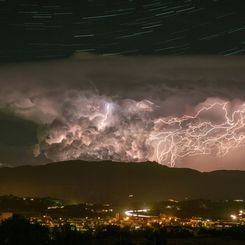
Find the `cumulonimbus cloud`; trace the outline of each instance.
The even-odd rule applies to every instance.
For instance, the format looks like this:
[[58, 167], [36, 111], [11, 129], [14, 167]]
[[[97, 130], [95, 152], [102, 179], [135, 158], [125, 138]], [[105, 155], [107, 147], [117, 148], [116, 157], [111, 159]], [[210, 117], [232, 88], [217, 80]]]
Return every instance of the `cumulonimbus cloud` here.
[[200, 154], [214, 154], [218, 156], [223, 156], [233, 149], [244, 145], [245, 96], [243, 80], [245, 76], [241, 58], [224, 59], [220, 58], [137, 58], [108, 58], [95, 57], [83, 59], [72, 59], [68, 60], [35, 64], [25, 64], [2, 67], [0, 78], [1, 85], [0, 100], [0, 109], [13, 111], [19, 117], [36, 122], [40, 127], [37, 144], [34, 149], [34, 156], [42, 154], [48, 159], [54, 161], [76, 159], [93, 160], [136, 161], [154, 161], [173, 166], [179, 159]]

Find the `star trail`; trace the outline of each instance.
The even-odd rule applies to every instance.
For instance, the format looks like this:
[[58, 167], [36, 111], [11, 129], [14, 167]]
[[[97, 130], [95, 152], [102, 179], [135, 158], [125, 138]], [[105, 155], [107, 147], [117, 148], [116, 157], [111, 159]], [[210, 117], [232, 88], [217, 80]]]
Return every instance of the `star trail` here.
[[198, 1], [188, 0], [182, 1], [176, 0], [156, 1], [133, 0], [117, 1], [97, 1], [89, 0], [80, 2], [74, 1], [15, 1], [1, 0], [0, 5], [0, 17], [1, 35], [0, 58], [2, 62], [10, 60], [57, 58], [68, 56], [75, 52], [89, 52], [107, 55], [154, 55], [215, 54], [227, 56], [245, 54], [244, 32], [245, 28], [244, 6], [243, 1], [216, 0]]
[[[19, 165], [27, 162], [33, 164], [72, 159], [93, 160], [109, 160], [125, 162], [155, 161], [164, 165], [182, 167], [191, 167], [203, 170], [221, 168], [243, 169], [245, 114], [244, 72], [245, 36], [245, 9], [244, 0], [88, 0], [81, 1], [49, 0], [0, 0], [0, 163]], [[206, 103], [210, 103], [211, 109], [206, 111]]]

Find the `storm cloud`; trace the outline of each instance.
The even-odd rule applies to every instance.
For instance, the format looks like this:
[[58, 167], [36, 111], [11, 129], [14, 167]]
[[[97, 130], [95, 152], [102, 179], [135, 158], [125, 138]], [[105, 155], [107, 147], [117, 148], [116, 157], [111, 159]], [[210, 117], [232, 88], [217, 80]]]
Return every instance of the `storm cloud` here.
[[[203, 151], [187, 154], [183, 154], [183, 145], [188, 143], [180, 140], [184, 137], [191, 138], [189, 132], [190, 126], [196, 126], [198, 122], [204, 120], [216, 126], [222, 125], [225, 130], [211, 135], [212, 140], [229, 132], [229, 137], [224, 137], [224, 144], [234, 136], [235, 142], [244, 134], [239, 131], [235, 136], [230, 132], [233, 128], [219, 119], [223, 120], [226, 112], [222, 106], [226, 104], [230, 119], [236, 110], [244, 110], [245, 92], [245, 59], [241, 57], [158, 57], [108, 57], [85, 54], [77, 54], [69, 59], [64, 60], [4, 65], [0, 68], [0, 109], [2, 114], [14, 117], [20, 120], [14, 127], [21, 127], [22, 122], [30, 122], [36, 129], [36, 137], [33, 133], [23, 149], [25, 157], [20, 161], [29, 163], [66, 160], [73, 159], [95, 160], [132, 161], [155, 161], [169, 165], [173, 164], [171, 158], [174, 153], [180, 156], [173, 160], [176, 166], [189, 166], [201, 170], [223, 168], [234, 168], [230, 160], [226, 163], [227, 156], [217, 160], [213, 153], [217, 151], [212, 144], [207, 144], [204, 137], [199, 142]], [[169, 147], [169, 141], [163, 141], [164, 137], [163, 132], [177, 132], [175, 142], [181, 145], [181, 151], [178, 147], [168, 155], [158, 155], [157, 150], [172, 151]], [[195, 116], [200, 108], [216, 103], [220, 103], [196, 118], [186, 118], [186, 116]], [[235, 168], [245, 169], [241, 153], [241, 157]], [[233, 118], [233, 123], [243, 122], [243, 113], [239, 117]], [[181, 120], [181, 126], [176, 124], [168, 124], [173, 118]], [[3, 134], [0, 143], [6, 148], [6, 140], [8, 136]], [[13, 148], [18, 140], [16, 136], [8, 146]], [[201, 138], [203, 131], [208, 130], [206, 126], [197, 132]], [[12, 164], [18, 164], [18, 158], [10, 160]], [[243, 141], [241, 144], [235, 150], [243, 148]], [[164, 147], [159, 143], [159, 139], [164, 142]], [[196, 159], [197, 155], [201, 159], [199, 164]], [[0, 161], [8, 162], [6, 157]], [[5, 131], [11, 133], [11, 127]], [[204, 162], [203, 155], [208, 155]]]

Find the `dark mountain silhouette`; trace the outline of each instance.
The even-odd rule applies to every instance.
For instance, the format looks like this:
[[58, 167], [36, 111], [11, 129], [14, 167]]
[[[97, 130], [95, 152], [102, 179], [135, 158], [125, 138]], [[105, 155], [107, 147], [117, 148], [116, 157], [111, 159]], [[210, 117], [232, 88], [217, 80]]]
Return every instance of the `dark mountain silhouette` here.
[[[0, 195], [11, 194], [21, 196], [48, 196], [76, 201], [107, 202], [150, 201], [164, 200], [170, 198], [182, 199], [187, 198], [222, 199], [245, 199], [245, 171], [230, 171], [226, 170], [203, 173], [190, 169], [171, 168], [154, 163], [147, 162], [143, 163], [120, 163], [107, 161], [99, 162], [71, 161], [37, 166], [24, 166], [12, 168], [6, 167], [0, 169]], [[128, 196], [133, 194], [133, 198]]]

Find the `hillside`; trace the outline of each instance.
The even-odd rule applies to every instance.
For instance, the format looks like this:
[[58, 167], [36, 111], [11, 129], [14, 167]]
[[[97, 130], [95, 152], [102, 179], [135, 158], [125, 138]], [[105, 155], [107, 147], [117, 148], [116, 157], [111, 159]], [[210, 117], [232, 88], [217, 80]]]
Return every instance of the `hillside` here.
[[[11, 194], [21, 196], [50, 196], [67, 200], [99, 202], [125, 202], [134, 200], [151, 201], [164, 200], [170, 198], [183, 199], [187, 197], [192, 198], [219, 199], [245, 199], [245, 171], [216, 171], [207, 173], [203, 173], [190, 169], [170, 168], [154, 163], [119, 163], [107, 161], [98, 162], [70, 161], [36, 166], [24, 166], [12, 168], [5, 167], [0, 169], [0, 195]], [[129, 198], [129, 195], [134, 195], [134, 197]]]

